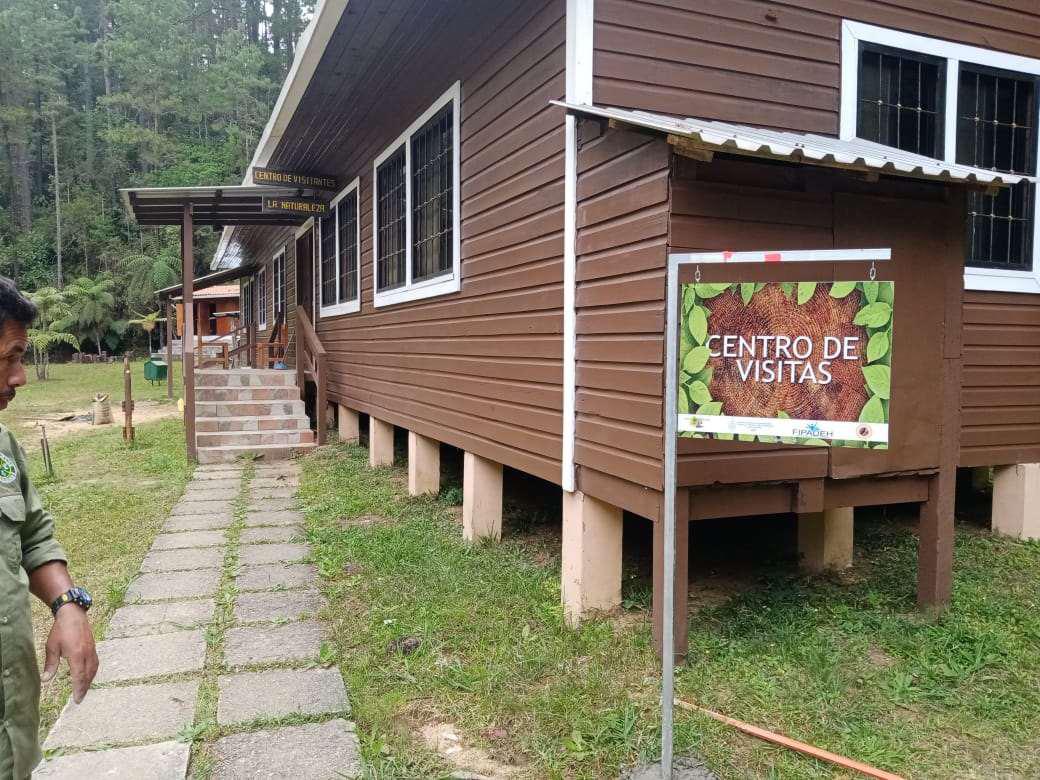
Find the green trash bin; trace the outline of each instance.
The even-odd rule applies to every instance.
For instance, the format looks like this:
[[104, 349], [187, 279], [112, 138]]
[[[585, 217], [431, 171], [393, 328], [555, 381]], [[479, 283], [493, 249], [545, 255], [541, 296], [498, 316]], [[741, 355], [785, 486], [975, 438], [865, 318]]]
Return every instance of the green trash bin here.
[[168, 368], [166, 362], [162, 360], [150, 359], [144, 363], [144, 378], [151, 383], [158, 383], [166, 380]]

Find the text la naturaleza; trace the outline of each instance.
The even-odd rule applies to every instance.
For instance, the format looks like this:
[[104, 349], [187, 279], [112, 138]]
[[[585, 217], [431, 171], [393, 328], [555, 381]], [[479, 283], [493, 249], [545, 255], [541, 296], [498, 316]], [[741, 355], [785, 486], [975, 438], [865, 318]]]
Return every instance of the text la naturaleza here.
[[809, 361], [815, 350], [814, 340], [806, 336], [763, 335], [748, 337], [732, 335], [721, 336], [716, 334], [708, 337], [705, 343], [711, 357], [735, 359], [741, 380], [769, 384], [789, 383], [794, 384], [810, 383], [825, 385], [832, 381], [830, 366], [834, 360], [859, 360], [860, 337], [825, 336], [823, 340], [823, 357], [816, 365]]

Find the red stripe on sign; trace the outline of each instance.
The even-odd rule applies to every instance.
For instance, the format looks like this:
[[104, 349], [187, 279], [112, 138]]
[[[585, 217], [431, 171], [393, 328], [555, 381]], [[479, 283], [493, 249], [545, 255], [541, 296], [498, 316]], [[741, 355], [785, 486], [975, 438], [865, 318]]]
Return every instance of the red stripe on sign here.
[[732, 258], [733, 252], [727, 250], [722, 252], [723, 260], [724, 262], [728, 262]]
[[783, 259], [780, 253], [772, 252], [774, 253], [764, 253], [764, 262], [779, 262]]

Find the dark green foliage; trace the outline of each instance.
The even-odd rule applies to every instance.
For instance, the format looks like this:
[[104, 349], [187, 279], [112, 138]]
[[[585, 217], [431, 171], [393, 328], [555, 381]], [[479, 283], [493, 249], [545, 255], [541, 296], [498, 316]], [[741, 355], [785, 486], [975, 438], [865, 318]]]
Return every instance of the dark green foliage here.
[[[13, 277], [24, 290], [69, 285], [76, 278], [110, 276], [116, 298], [111, 320], [127, 319], [133, 312], [154, 308], [154, 291], [170, 278], [164, 269], [176, 269], [180, 261], [177, 229], [140, 229], [128, 223], [117, 196], [119, 187], [238, 183], [260, 136], [313, 4], [291, 0], [270, 4], [247, 0], [7, 0], [0, 5], [0, 46], [4, 66], [0, 78], [0, 274]], [[197, 236], [196, 266], [201, 272], [216, 243], [204, 229]], [[61, 212], [60, 265], [57, 220], [58, 205]], [[57, 171], [51, 136], [56, 137]]]

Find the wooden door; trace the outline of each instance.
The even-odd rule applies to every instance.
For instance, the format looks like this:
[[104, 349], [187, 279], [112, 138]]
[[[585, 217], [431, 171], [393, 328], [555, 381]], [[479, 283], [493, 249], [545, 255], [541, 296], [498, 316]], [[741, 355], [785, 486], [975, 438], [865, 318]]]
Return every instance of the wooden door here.
[[308, 230], [296, 239], [296, 304], [298, 309], [302, 309], [313, 322], [314, 318], [313, 307], [314, 286], [313, 267], [313, 228]]

